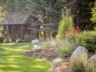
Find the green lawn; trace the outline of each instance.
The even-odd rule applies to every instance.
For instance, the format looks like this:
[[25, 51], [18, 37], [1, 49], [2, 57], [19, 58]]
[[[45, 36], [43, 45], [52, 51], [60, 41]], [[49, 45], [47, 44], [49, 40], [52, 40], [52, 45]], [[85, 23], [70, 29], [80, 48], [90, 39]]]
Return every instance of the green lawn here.
[[44, 72], [48, 71], [49, 67], [50, 69], [50, 64], [48, 62], [38, 59], [31, 58], [21, 55], [22, 52], [29, 50], [31, 50], [31, 48], [35, 45], [33, 45], [30, 43], [16, 43], [18, 44], [14, 43], [8, 43], [2, 44], [1, 42], [0, 47], [0, 72]]

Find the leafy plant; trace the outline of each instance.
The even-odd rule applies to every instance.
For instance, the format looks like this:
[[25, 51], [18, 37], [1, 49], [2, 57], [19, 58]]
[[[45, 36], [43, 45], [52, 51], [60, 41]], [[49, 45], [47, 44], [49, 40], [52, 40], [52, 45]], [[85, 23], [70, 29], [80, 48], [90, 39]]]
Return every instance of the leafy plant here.
[[5, 36], [0, 36], [0, 43], [3, 43], [4, 37]]
[[89, 67], [86, 68], [86, 72], [93, 72], [93, 68], [89, 66]]
[[69, 57], [73, 52], [76, 48], [77, 46], [73, 43], [72, 43], [67, 40], [61, 40], [63, 41], [59, 41], [56, 45], [55, 47], [57, 52], [56, 53], [57, 56], [62, 58], [67, 57]]
[[53, 46], [49, 43], [43, 43], [42, 46], [42, 48], [52, 48]]
[[80, 33], [78, 25], [74, 30], [74, 28], [67, 31], [65, 31], [65, 38], [69, 40], [70, 41], [76, 42], [75, 41], [77, 40], [75, 40], [78, 34]]
[[29, 34], [25, 35], [24, 42], [27, 42], [25, 43], [30, 42], [31, 42], [33, 38], [32, 35], [27, 35]]
[[79, 42], [77, 42], [79, 46], [80, 44], [86, 47], [85, 48], [89, 49], [87, 50], [92, 49], [94, 49], [92, 50], [96, 49], [96, 31], [85, 31], [77, 35], [76, 40]]
[[85, 72], [86, 68], [85, 70], [85, 66], [87, 61], [85, 63], [85, 59], [80, 57], [76, 58], [73, 58], [70, 62], [70, 64], [71, 72]]
[[62, 13], [62, 20], [60, 22], [58, 33], [56, 37], [59, 41], [60, 38], [63, 38], [64, 40], [65, 36], [65, 31], [67, 31], [71, 29], [73, 24], [72, 16], [68, 13], [68, 9], [65, 15], [64, 14], [63, 10]]

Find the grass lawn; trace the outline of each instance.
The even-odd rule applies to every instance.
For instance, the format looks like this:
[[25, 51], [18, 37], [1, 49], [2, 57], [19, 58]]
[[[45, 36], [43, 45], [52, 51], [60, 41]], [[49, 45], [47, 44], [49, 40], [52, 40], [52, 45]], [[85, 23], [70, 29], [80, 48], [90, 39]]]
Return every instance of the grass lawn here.
[[44, 72], [48, 71], [49, 67], [50, 69], [50, 64], [48, 62], [38, 59], [31, 58], [21, 55], [22, 52], [26, 51], [31, 50], [31, 49], [34, 45], [30, 43], [6, 43], [4, 44], [0, 43], [0, 72]]

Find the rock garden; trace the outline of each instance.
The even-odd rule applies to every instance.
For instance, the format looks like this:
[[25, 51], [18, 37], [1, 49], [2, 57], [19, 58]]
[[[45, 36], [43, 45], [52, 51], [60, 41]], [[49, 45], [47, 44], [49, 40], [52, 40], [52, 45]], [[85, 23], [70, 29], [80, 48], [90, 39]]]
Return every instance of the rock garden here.
[[[31, 57], [39, 59], [41, 59], [51, 62], [53, 65], [50, 71], [51, 72], [95, 72], [96, 70], [95, 71], [96, 65], [96, 58], [95, 51], [96, 45], [96, 41], [94, 41], [96, 38], [96, 32], [94, 31], [84, 31], [86, 32], [78, 33], [76, 31], [76, 35], [75, 33], [74, 36], [69, 33], [67, 34], [66, 35], [66, 39], [63, 39], [61, 36], [58, 41], [58, 39], [52, 39], [49, 41], [41, 42], [37, 41], [39, 42], [36, 42], [34, 40], [35, 45], [37, 43], [37, 45], [36, 45], [29, 51], [28, 51], [21, 53], [25, 56]], [[68, 34], [70, 34], [70, 36], [71, 36], [69, 39]]]

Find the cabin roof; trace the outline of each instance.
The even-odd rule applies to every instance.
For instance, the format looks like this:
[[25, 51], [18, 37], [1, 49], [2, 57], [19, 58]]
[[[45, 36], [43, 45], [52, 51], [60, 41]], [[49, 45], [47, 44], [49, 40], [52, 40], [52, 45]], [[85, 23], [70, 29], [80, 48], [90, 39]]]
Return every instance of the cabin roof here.
[[29, 12], [10, 12], [6, 14], [4, 18], [0, 23], [0, 25], [9, 25], [22, 24], [26, 24], [27, 21], [31, 15], [32, 12], [31, 11]]

